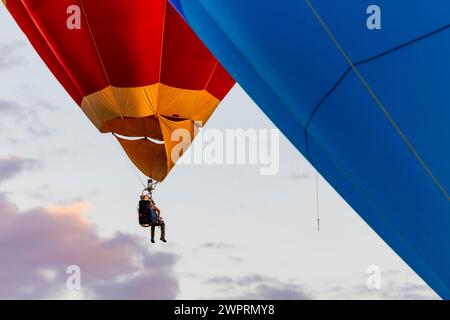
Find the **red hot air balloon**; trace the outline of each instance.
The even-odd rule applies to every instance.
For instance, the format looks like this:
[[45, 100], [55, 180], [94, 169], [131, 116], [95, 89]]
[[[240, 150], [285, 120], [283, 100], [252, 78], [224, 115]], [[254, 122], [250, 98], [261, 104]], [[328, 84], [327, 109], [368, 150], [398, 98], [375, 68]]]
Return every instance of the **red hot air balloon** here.
[[[172, 141], [172, 133], [178, 129], [186, 129], [193, 139], [195, 123], [205, 124], [220, 102], [236, 83], [208, 50], [167, 0], [3, 0], [7, 8], [45, 63], [86, 115], [101, 132], [114, 134], [133, 163], [146, 175], [161, 182], [173, 167], [177, 159], [171, 153], [179, 141]], [[180, 141], [186, 146], [192, 142]]]

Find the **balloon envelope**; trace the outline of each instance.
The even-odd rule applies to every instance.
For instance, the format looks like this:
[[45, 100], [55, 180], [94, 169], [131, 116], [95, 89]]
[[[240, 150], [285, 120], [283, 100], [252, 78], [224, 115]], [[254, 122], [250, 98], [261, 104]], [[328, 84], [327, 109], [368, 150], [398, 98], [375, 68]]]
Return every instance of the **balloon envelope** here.
[[194, 124], [204, 125], [220, 102], [235, 83], [234, 81], [197, 37], [171, 4], [165, 0], [5, 0], [6, 6], [46, 64], [96, 127], [103, 133], [109, 132], [114, 134], [134, 164], [146, 175], [160, 181], [165, 178], [181, 154], [172, 152], [177, 145], [172, 139], [172, 135], [176, 130], [183, 129], [187, 132], [181, 150], [185, 150], [191, 142], [195, 133]]
[[[443, 298], [450, 298], [450, 40], [450, 2], [446, 0], [425, 1], [379, 0], [376, 7], [369, 7], [367, 2], [358, 0], [338, 1], [303, 0], [286, 0], [275, 2], [268, 0], [173, 0], [200, 38], [288, 138], [375, 231]], [[373, 28], [373, 18], [380, 18], [381, 29]]]

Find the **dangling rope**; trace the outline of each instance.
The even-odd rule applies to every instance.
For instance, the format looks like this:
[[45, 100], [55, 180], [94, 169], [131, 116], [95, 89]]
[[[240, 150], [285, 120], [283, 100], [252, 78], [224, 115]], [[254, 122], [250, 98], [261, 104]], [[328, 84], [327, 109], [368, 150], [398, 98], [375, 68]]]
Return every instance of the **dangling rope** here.
[[320, 232], [320, 217], [319, 196], [319, 174], [317, 170], [316, 171], [316, 206], [317, 222], [318, 232]]
[[[113, 139], [113, 143], [118, 152], [131, 169], [133, 173], [134, 173], [138, 180], [142, 185], [145, 189], [146, 187], [146, 186], [134, 165], [130, 163], [129, 159], [126, 156], [122, 150], [117, 146], [116, 141], [117, 140]], [[112, 136], [116, 137], [117, 136], [113, 133], [112, 132]]]

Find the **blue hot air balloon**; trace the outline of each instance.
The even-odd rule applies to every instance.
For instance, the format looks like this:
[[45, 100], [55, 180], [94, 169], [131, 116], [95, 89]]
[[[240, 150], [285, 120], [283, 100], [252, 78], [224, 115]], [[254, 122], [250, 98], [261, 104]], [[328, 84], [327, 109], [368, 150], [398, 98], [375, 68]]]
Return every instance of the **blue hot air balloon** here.
[[171, 0], [179, 11], [219, 60], [298, 149], [376, 232], [443, 298], [450, 299], [450, 0], [376, 0], [377, 6], [368, 6], [368, 2], [359, 0], [335, 1], [303, 0]]

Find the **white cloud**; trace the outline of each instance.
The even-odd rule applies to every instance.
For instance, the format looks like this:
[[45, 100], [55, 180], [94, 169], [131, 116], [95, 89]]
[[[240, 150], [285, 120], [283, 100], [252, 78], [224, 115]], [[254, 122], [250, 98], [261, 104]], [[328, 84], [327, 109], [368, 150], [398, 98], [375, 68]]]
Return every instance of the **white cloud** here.
[[18, 54], [19, 49], [24, 45], [20, 42], [14, 42], [16, 43], [5, 44], [1, 44], [0, 47], [0, 70], [3, 69], [3, 70], [12, 68], [16, 66], [20, 65], [26, 62], [26, 59]]
[[235, 299], [252, 300], [256, 299], [267, 300], [308, 300], [313, 298], [309, 290], [304, 286], [294, 282], [284, 282], [271, 277], [257, 274], [253, 274], [239, 277], [219, 276], [210, 278], [206, 282], [208, 285], [215, 286], [222, 299]]

